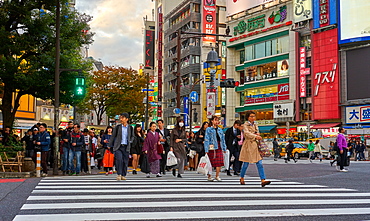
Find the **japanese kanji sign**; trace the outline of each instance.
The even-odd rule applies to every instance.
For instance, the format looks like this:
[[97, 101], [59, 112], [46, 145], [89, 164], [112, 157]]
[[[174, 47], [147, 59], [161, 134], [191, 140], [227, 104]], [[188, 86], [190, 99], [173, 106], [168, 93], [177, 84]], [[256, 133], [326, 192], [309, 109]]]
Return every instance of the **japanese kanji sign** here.
[[294, 117], [294, 104], [292, 103], [286, 103], [284, 104], [274, 104], [273, 109], [273, 117], [275, 118], [279, 118]]
[[363, 106], [350, 106], [346, 107], [346, 111], [345, 120], [346, 124], [354, 124], [369, 123], [370, 121], [370, 107], [369, 105], [365, 105]]

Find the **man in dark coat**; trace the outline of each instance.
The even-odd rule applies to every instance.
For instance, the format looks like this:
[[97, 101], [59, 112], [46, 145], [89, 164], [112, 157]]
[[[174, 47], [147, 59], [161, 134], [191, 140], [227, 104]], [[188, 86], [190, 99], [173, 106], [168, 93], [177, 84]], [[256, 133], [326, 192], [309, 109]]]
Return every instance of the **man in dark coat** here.
[[158, 119], [157, 122], [158, 127], [156, 130], [162, 137], [160, 140], [164, 148], [164, 153], [161, 154], [160, 167], [160, 172], [165, 175], [166, 169], [167, 153], [168, 155], [169, 149], [170, 131], [164, 126], [164, 122], [162, 119]]
[[239, 147], [238, 142], [241, 138], [241, 132], [239, 129], [241, 125], [242, 124], [240, 120], [236, 120], [234, 123], [233, 127], [227, 129], [225, 136], [226, 144], [227, 148], [230, 152], [230, 163], [229, 168], [225, 168], [227, 169], [227, 175], [231, 177], [230, 169], [231, 161], [231, 157], [234, 156], [235, 160], [234, 159], [233, 165], [234, 175], [239, 175], [238, 173], [240, 170], [240, 164], [239, 159], [240, 151]]

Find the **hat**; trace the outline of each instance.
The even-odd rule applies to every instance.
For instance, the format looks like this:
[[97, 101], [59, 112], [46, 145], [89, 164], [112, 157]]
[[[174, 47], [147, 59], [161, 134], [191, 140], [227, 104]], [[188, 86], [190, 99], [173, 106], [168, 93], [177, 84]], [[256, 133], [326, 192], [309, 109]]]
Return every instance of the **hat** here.
[[38, 128], [36, 127], [32, 129], [34, 130], [32, 131], [38, 131]]
[[125, 112], [123, 113], [121, 113], [120, 116], [127, 118], [129, 118], [129, 114]]
[[84, 132], [88, 132], [90, 131], [86, 128], [82, 131]]

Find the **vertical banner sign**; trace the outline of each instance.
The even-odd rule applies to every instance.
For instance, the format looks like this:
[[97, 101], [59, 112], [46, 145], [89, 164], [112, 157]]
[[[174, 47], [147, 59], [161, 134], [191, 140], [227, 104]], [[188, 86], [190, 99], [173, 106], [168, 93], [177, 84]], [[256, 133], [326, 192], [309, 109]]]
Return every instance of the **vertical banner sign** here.
[[[163, 66], [163, 49], [162, 51], [163, 43], [163, 18], [162, 7], [159, 7], [158, 10], [158, 101], [162, 102], [162, 84]], [[162, 116], [162, 105], [158, 105], [158, 107], [157, 116], [160, 117]]]
[[207, 93], [207, 118], [211, 118], [215, 113], [215, 102], [216, 94], [214, 92], [211, 92]]
[[324, 27], [329, 25], [329, 0], [320, 0], [319, 3], [320, 3], [319, 8], [319, 19], [320, 27]]
[[184, 97], [183, 102], [184, 100], [184, 114], [185, 112], [184, 118], [185, 126], [189, 126], [189, 99], [188, 97]]
[[154, 39], [155, 33], [154, 31], [146, 30], [146, 36], [145, 53], [145, 67], [155, 68], [154, 67]]
[[300, 97], [306, 97], [306, 79], [304, 71], [306, 68], [306, 48], [304, 47], [300, 47], [300, 51], [299, 56], [300, 56], [299, 60], [300, 64], [300, 72], [299, 77], [300, 81], [299, 85], [300, 89], [299, 95], [300, 93]]
[[[203, 33], [212, 34], [216, 34], [216, 0], [203, 0], [203, 13], [202, 17], [203, 27]], [[206, 36], [204, 37], [203, 38], [203, 42], [212, 43], [214, 43], [214, 45], [216, 41], [216, 37], [214, 36]]]
[[314, 50], [312, 67], [313, 67], [312, 85], [313, 97], [313, 116], [314, 120], [339, 119], [341, 118], [340, 111], [339, 88], [340, 84], [339, 80], [338, 53], [338, 29], [333, 29], [313, 34], [313, 44]]
[[312, 9], [312, 0], [294, 0], [294, 22], [297, 23], [306, 20], [312, 19], [313, 14]]

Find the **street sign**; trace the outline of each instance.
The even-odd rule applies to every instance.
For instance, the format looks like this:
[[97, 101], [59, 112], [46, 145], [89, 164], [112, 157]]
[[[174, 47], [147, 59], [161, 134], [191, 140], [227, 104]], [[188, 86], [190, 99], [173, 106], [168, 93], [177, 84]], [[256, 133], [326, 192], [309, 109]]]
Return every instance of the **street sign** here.
[[181, 112], [180, 108], [176, 108], [173, 110], [174, 114], [180, 114]]
[[190, 100], [193, 102], [197, 102], [199, 98], [199, 96], [197, 92], [196, 91], [192, 91], [190, 94]]
[[211, 118], [215, 113], [215, 100], [216, 94], [212, 92], [211, 93], [207, 93], [207, 118]]

